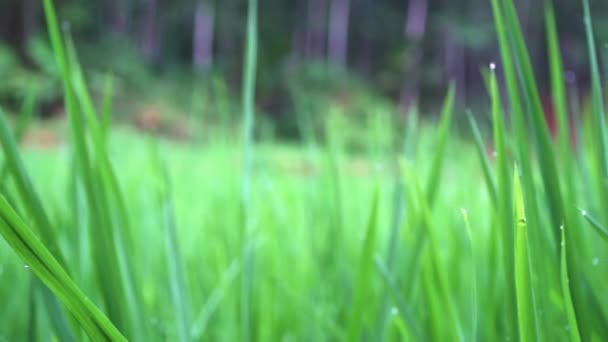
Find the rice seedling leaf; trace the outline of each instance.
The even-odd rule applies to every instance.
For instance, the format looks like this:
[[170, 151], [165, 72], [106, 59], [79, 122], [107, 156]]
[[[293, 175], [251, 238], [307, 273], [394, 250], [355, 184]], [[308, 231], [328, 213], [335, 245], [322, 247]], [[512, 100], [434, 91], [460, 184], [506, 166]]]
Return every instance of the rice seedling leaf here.
[[359, 340], [361, 335], [362, 329], [364, 324], [366, 299], [370, 290], [377, 236], [378, 202], [378, 189], [376, 189], [371, 203], [371, 207], [364, 240], [359, 259], [359, 264], [357, 270], [357, 274], [354, 283], [354, 292], [347, 327], [346, 341], [352, 341]]
[[477, 153], [482, 167], [482, 170], [486, 184], [493, 206], [497, 206], [497, 189], [496, 182], [493, 175], [490, 164], [485, 147], [476, 119], [470, 111], [467, 111], [467, 115], [473, 136]]
[[4, 198], [0, 195], [0, 233], [28, 267], [44, 282], [74, 316], [92, 340], [127, 341], [122, 335], [102, 313], [92, 303], [80, 290], [70, 278], [61, 265], [44, 245], [25, 224]]
[[565, 227], [561, 226], [561, 245], [560, 268], [560, 275], [562, 290], [562, 294], [566, 311], [571, 342], [572, 341], [580, 342], [581, 338], [578, 325], [577, 318], [570, 289], [570, 283], [567, 262], [567, 249], [565, 235]]
[[523, 196], [520, 179], [515, 168], [513, 192], [514, 190], [515, 224], [515, 247], [514, 251], [515, 259], [515, 276], [519, 337], [521, 341], [536, 341], [536, 334], [534, 325], [535, 319], [534, 307], [533, 303], [530, 276], [527, 228], [526, 216]]

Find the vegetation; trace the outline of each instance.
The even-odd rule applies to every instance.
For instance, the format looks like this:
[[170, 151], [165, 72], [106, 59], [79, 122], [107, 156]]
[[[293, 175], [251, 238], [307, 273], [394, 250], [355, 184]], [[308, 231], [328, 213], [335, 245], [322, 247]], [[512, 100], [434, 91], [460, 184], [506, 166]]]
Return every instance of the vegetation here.
[[248, 32], [243, 85], [243, 133], [238, 142], [225, 130], [205, 144], [184, 144], [141, 136], [124, 127], [112, 126], [112, 81], [108, 81], [99, 109], [93, 99], [69, 31], [60, 27], [52, 0], [44, 0], [44, 11], [67, 117], [69, 144], [56, 147], [56, 153], [17, 147], [31, 120], [35, 95], [29, 95], [13, 131], [4, 113], [0, 113], [1, 172], [0, 187], [0, 296], [2, 302], [0, 338], [8, 340], [180, 340], [346, 340], [484, 340], [601, 341], [608, 338], [608, 300], [605, 296], [608, 224], [608, 145], [602, 84], [588, 0], [582, 0], [588, 44], [593, 106], [585, 113], [569, 113], [573, 100], [567, 94], [554, 9], [549, 1], [544, 5], [551, 97], [557, 118], [555, 135], [548, 127], [537, 77], [512, 0], [491, 0], [501, 58], [483, 70], [490, 106], [492, 129], [486, 142], [473, 114], [469, 115], [474, 141], [454, 135], [457, 84], [449, 84], [438, 123], [420, 122], [416, 110], [409, 111], [404, 133], [398, 132], [392, 116], [379, 105], [367, 125], [362, 150], [350, 149], [344, 108], [329, 106], [322, 130], [304, 118], [298, 123], [306, 142], [294, 146], [254, 132], [256, 120], [254, 104], [257, 33], [257, 0], [248, 0]]

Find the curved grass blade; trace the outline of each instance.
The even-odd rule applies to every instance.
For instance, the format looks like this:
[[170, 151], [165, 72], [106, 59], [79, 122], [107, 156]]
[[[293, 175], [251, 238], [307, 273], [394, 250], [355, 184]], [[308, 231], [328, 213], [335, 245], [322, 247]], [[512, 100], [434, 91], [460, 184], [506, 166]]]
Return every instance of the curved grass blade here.
[[586, 210], [580, 209], [579, 210], [581, 214], [591, 225], [602, 238], [607, 242], [608, 242], [608, 229], [603, 225], [596, 219], [589, 215], [589, 214]]
[[606, 126], [606, 115], [604, 99], [604, 94], [600, 77], [599, 64], [590, 11], [589, 0], [582, 0], [584, 15], [584, 21], [586, 33], [589, 56], [591, 81], [593, 120], [595, 128], [595, 142], [598, 155], [596, 156], [600, 173], [596, 183], [602, 190], [597, 192], [600, 197], [601, 203], [608, 203], [608, 193], [607, 184], [605, 180], [608, 175], [608, 134]]
[[173, 305], [178, 338], [180, 342], [190, 341], [191, 313], [190, 302], [187, 298], [188, 294], [185, 266], [178, 240], [175, 220], [174, 203], [171, 195], [172, 191], [170, 179], [166, 168], [157, 154], [156, 162], [160, 170], [161, 186], [158, 192], [159, 205], [165, 232], [165, 250], [168, 272], [169, 270], [169, 281], [170, 289]]
[[80, 290], [68, 275], [60, 264], [43, 244], [25, 224], [4, 198], [0, 195], [0, 232], [8, 243], [24, 262], [51, 290], [67, 308], [89, 336], [93, 340], [127, 341], [108, 319], [93, 304]]
[[[436, 283], [436, 287], [439, 293], [428, 298], [433, 301], [429, 305], [439, 307], [438, 303], [441, 302], [444, 308], [447, 313], [443, 312], [441, 314], [447, 314], [448, 318], [447, 320], [450, 324], [447, 328], [444, 321], [441, 328], [448, 332], [450, 340], [459, 341], [464, 341], [464, 334], [461, 322], [458, 316], [456, 307], [453, 297], [449, 294], [448, 280], [445, 272], [441, 267], [439, 238], [436, 231], [436, 227], [433, 225], [431, 211], [428, 199], [425, 196], [420, 187], [419, 181], [415, 173], [407, 163], [402, 163], [403, 169], [409, 190], [413, 199], [417, 201], [420, 208], [421, 219], [420, 224], [424, 227], [426, 235], [428, 238], [430, 272], [426, 272], [426, 277], [430, 283]], [[442, 322], [442, 319], [436, 319], [437, 322]], [[435, 315], [439, 314], [437, 311]]]
[[[14, 140], [17, 142], [21, 141], [31, 121], [34, 111], [34, 105], [36, 97], [35, 93], [31, 90], [26, 96], [21, 109], [19, 117], [14, 130]], [[6, 162], [2, 162], [1, 166], [0, 175], [0, 188], [4, 187], [4, 182], [6, 179], [7, 174], [9, 170]], [[0, 109], [0, 115], [3, 115], [1, 111]]]
[[576, 314], [570, 290], [570, 283], [567, 262], [567, 249], [564, 228], [562, 225], [561, 230], [561, 245], [560, 268], [560, 275], [564, 305], [566, 308], [566, 312], [568, 320], [570, 336], [571, 341], [580, 342], [581, 340]]
[[[8, 128], [8, 124], [1, 109], [0, 110], [0, 144], [2, 145], [4, 152], [6, 170], [10, 172], [17, 187], [17, 190], [28, 213], [33, 219], [36, 233], [41, 236], [44, 243], [49, 249], [51, 253], [55, 255], [62, 266], [67, 265], [60, 250], [49, 219], [42, 205], [42, 202], [35, 190], [19, 153], [15, 139]], [[55, 298], [49, 293], [47, 289], [42, 289], [42, 297], [46, 306], [49, 311], [51, 320], [57, 333], [59, 334], [62, 340], [69, 341], [73, 340], [73, 336], [69, 332], [68, 321]]]
[[241, 234], [241, 247], [243, 271], [241, 277], [240, 320], [242, 341], [247, 342], [251, 341], [252, 325], [251, 299], [254, 257], [253, 249], [249, 247], [249, 239], [252, 225], [251, 214], [251, 178], [253, 158], [253, 138], [255, 114], [255, 90], [258, 48], [258, 0], [248, 0], [247, 29], [244, 65], [244, 73], [242, 86], [243, 126], [243, 165], [241, 191], [241, 206], [243, 222]]
[[431, 165], [429, 177], [427, 181], [426, 196], [431, 207], [434, 202], [439, 184], [447, 144], [453, 115], [454, 100], [455, 94], [455, 87], [454, 83], [450, 83], [447, 94], [445, 98], [438, 128], [438, 136], [437, 144]]
[[476, 254], [474, 248], [471, 228], [467, 212], [465, 209], [461, 209], [461, 211], [465, 225], [470, 252], [472, 269], [471, 267], [472, 290], [471, 311], [471, 319], [472, 325], [469, 340], [474, 341], [478, 340], [478, 332], [477, 334], [478, 326], [478, 296], [479, 298], [478, 289], [477, 273], [476, 262]]
[[493, 176], [490, 165], [478, 125], [471, 111], [467, 111], [467, 115], [473, 136], [478, 156], [481, 163], [483, 173], [486, 184], [493, 206], [497, 205], [498, 198], [496, 186], [496, 182]]
[[[556, 246], [560, 238], [557, 229], [564, 219], [563, 202], [555, 155], [548, 127], [545, 121], [541, 100], [530, 57], [525, 42], [517, 14], [512, 0], [503, 1], [506, 26], [511, 42], [514, 59], [520, 73], [521, 83], [523, 90], [523, 94], [528, 112], [539, 161], [538, 165], [543, 176], [542, 180], [546, 192], [554, 230], [551, 232]], [[526, 189], [530, 188], [528, 181], [523, 181]], [[531, 222], [537, 222], [536, 217], [531, 217]], [[535, 205], [535, 202], [529, 202], [528, 205]], [[528, 191], [525, 196], [530, 200]], [[534, 215], [535, 210], [529, 213]]]
[[520, 180], [515, 168], [513, 192], [514, 190], [515, 224], [515, 247], [514, 251], [515, 259], [515, 277], [519, 334], [520, 341], [536, 341], [534, 306], [532, 300], [530, 273], [530, 264], [528, 248], [527, 226], [523, 195]]
[[379, 255], [376, 255], [374, 259], [376, 268], [384, 281], [389, 293], [397, 304], [399, 313], [402, 317], [405, 331], [410, 340], [415, 336], [415, 340], [420, 340], [421, 336], [414, 318], [399, 290], [397, 285], [392, 277], [388, 268]]
[[372, 200], [370, 213], [367, 225], [366, 233], [361, 251], [357, 273], [354, 284], [354, 291], [350, 315], [347, 325], [346, 341], [356, 341], [360, 339], [364, 320], [366, 298], [370, 290], [370, 283], [372, 276], [377, 236], [378, 201], [378, 188], [376, 188]]
[[9, 126], [1, 109], [0, 110], [0, 142], [3, 148], [6, 166], [12, 175], [20, 196], [28, 212], [33, 218], [35, 223], [36, 233], [40, 235], [45, 244], [54, 255], [57, 255], [59, 260], [62, 261], [62, 257], [52, 230], [52, 226], [40, 199], [34, 188], [17, 148], [16, 142], [9, 129]]
[[219, 307], [223, 299], [226, 295], [230, 286], [234, 282], [240, 271], [240, 266], [237, 261], [233, 261], [224, 273], [224, 274], [220, 283], [208, 297], [207, 301], [201, 309], [196, 318], [190, 331], [190, 333], [192, 340], [197, 341], [201, 340], [209, 323], [210, 320]]

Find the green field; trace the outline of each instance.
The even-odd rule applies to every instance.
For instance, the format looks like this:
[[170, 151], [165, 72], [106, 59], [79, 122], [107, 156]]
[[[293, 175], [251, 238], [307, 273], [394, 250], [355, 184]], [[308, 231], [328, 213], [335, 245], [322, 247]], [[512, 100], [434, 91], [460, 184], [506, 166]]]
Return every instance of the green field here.
[[[353, 150], [344, 114], [330, 108], [322, 135], [310, 134], [300, 144], [254, 136], [255, 11], [250, 12], [242, 134], [213, 133], [206, 143], [186, 143], [150, 137], [125, 126], [110, 126], [111, 105], [96, 109], [89, 96], [70, 38], [61, 36], [50, 0], [44, 2], [54, 49], [63, 76], [67, 116], [60, 144], [49, 149], [29, 146], [17, 148], [19, 138], [29, 129], [27, 105], [14, 126], [0, 112], [1, 171], [0, 234], [0, 341], [132, 340], [137, 341], [429, 341], [603, 341], [608, 339], [608, 229], [608, 138], [602, 89], [588, 7], [586, 13], [593, 83], [592, 104], [574, 125], [568, 122], [568, 103], [551, 7], [546, 10], [547, 37], [553, 101], [558, 121], [557, 134], [551, 135], [546, 125], [534, 74], [511, 1], [492, 0], [502, 60], [484, 69], [491, 107], [476, 116], [492, 124], [481, 132], [473, 115], [453, 111], [454, 88], [447, 85], [443, 108], [437, 120], [423, 120], [411, 112], [401, 132], [386, 113], [376, 112]], [[463, 122], [467, 130], [458, 133], [454, 124]], [[505, 85], [498, 83], [495, 68], [504, 76]]]

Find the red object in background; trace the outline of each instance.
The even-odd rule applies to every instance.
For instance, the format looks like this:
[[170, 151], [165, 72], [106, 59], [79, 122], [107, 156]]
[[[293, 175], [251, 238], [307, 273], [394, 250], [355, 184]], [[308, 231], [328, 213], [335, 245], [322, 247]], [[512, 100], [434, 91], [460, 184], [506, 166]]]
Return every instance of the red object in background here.
[[[542, 101], [543, 110], [546, 124], [552, 137], [555, 138], [558, 133], [558, 124], [554, 106], [552, 101], [550, 97], [544, 97]], [[576, 133], [574, 129], [575, 125], [574, 121], [575, 119], [570, 112], [567, 112], [568, 118], [569, 138], [571, 146], [576, 146]]]
[[550, 133], [554, 138], [557, 134], [557, 122], [554, 108], [553, 103], [551, 99], [547, 97], [542, 99], [542, 104], [544, 113], [545, 121]]

